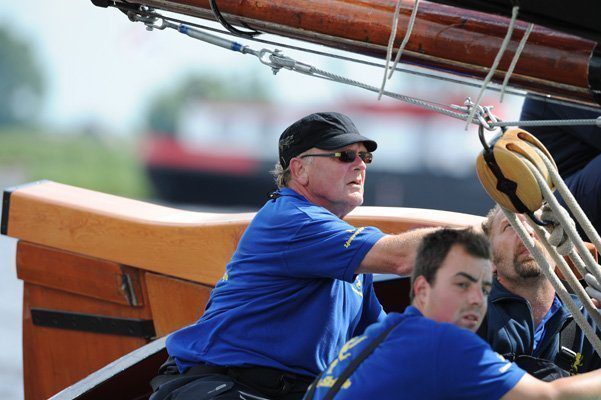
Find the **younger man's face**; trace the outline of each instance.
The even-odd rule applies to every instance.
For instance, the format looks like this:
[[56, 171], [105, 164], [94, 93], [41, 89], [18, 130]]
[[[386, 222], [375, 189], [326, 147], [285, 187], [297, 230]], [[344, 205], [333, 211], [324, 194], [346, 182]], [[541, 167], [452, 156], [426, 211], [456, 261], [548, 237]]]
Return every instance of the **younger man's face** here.
[[492, 266], [490, 260], [475, 257], [470, 255], [459, 245], [455, 245], [450, 250], [436, 274], [433, 284], [428, 283], [423, 276], [417, 277], [414, 283], [414, 289], [418, 307], [424, 316], [439, 322], [448, 322], [460, 327], [476, 332], [481, 324], [487, 309], [487, 298], [492, 286]]

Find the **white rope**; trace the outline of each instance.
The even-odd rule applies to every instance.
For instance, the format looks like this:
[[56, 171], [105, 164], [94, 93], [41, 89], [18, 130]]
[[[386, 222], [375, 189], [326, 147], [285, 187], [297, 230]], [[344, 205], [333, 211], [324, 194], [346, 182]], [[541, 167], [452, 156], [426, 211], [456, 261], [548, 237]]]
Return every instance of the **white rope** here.
[[393, 16], [390, 35], [387, 47], [387, 52], [385, 65], [382, 82], [380, 89], [378, 93], [378, 100], [380, 100], [385, 89], [387, 72], [388, 72], [390, 61], [392, 57], [392, 53], [394, 46], [394, 40], [396, 36], [398, 25], [398, 19], [402, 2], [402, 0], [397, 0], [397, 2]]
[[500, 97], [500, 101], [502, 104], [504, 97], [505, 91], [508, 84], [509, 80], [518, 61], [521, 55], [530, 34], [533, 28], [534, 24], [530, 23], [528, 26], [520, 42], [516, 51], [507, 72], [506, 71], [505, 77], [503, 83], [501, 87]]
[[[601, 327], [601, 314], [588, 295], [576, 276], [563, 257], [557, 252], [556, 248], [550, 245], [547, 240], [541, 240], [540, 241], [543, 245], [555, 263], [562, 273], [564, 278], [568, 283], [578, 297], [593, 319], [598, 326]], [[545, 237], [546, 239], [546, 231], [534, 222], [528, 219], [528, 223], [536, 233], [538, 238]]]
[[587, 273], [588, 272], [585, 265], [583, 260], [582, 259], [574, 249], [568, 254], [568, 256], [571, 260], [582, 277], [584, 277]]
[[[515, 214], [502, 207], [501, 208], [515, 231], [533, 256], [543, 272], [552, 285], [556, 293], [564, 304], [572, 314], [575, 321], [581, 329], [597, 353], [601, 356], [601, 339], [597, 336], [588, 322], [580, 311], [563, 284], [562, 283], [552, 269], [541, 250], [535, 245], [534, 240], [527, 232], [525, 228]], [[544, 235], [543, 238], [539, 237], [539, 240], [544, 241]]]
[[403, 51], [406, 45], [407, 44], [412, 33], [417, 14], [419, 3], [420, 0], [415, 0], [413, 9], [410, 18], [405, 36], [398, 50], [392, 67], [388, 76], [390, 80], [398, 64]]
[[[517, 18], [519, 7], [515, 5], [512, 10], [512, 16], [506, 35], [491, 67], [486, 77], [483, 82], [478, 96], [475, 102], [475, 107], [473, 107], [468, 116], [467, 121], [470, 121], [472, 120], [478, 106], [485, 90], [486, 90], [487, 86], [492, 79], [508, 45], [510, 41], [511, 37], [513, 33], [515, 22]], [[465, 129], [467, 130], [469, 126], [469, 122], [467, 122]]]
[[[593, 274], [598, 280], [601, 279], [601, 270], [591, 254], [580, 237], [574, 226], [564, 219], [564, 217], [561, 212], [562, 208], [540, 172], [529, 160], [522, 156], [518, 155], [530, 168], [536, 179], [544, 197], [560, 222], [565, 232], [574, 244], [578, 252], [578, 253], [585, 263], [587, 270]], [[543, 154], [543, 159], [547, 157]]]
[[380, 90], [378, 94], [378, 100], [380, 100], [384, 92], [386, 81], [390, 79], [395, 71], [403, 51], [410, 38], [416, 18], [419, 2], [419, 0], [415, 0], [413, 8], [404, 38], [398, 50], [393, 64], [388, 75], [390, 59], [392, 58], [392, 53], [398, 25], [398, 19], [400, 12], [400, 6], [403, 0], [398, 0], [393, 17], [393, 27], [391, 27], [391, 33], [388, 44], [386, 62], [384, 70], [384, 74]]
[[[537, 148], [533, 147], [542, 159], [547, 169], [549, 170], [552, 181], [564, 200], [564, 201], [569, 208], [589, 239], [594, 245], [598, 252], [601, 253], [601, 238], [567, 186], [553, 165], [544, 152]], [[596, 276], [598, 280], [600, 278]]]

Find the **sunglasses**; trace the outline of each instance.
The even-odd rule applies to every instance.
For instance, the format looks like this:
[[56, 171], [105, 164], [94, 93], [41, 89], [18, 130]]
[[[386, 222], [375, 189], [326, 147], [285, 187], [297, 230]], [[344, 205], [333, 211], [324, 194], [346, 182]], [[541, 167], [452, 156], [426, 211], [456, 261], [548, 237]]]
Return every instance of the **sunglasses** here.
[[373, 156], [371, 152], [363, 151], [357, 152], [353, 150], [346, 150], [341, 152], [318, 154], [305, 154], [299, 158], [312, 157], [327, 157], [340, 159], [339, 160], [344, 163], [350, 163], [354, 161], [357, 156], [366, 164], [370, 164], [373, 160]]

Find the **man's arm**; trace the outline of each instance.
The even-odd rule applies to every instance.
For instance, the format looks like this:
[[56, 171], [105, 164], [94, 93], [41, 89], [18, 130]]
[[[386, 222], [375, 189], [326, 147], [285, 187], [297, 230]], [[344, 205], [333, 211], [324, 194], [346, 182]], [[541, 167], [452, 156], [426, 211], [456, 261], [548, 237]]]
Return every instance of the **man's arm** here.
[[527, 374], [507, 393], [502, 398], [502, 400], [527, 400], [531, 399], [535, 400], [546, 399], [571, 399], [575, 400], [584, 399], [601, 399], [601, 369], [583, 374], [559, 379], [552, 382], [543, 382]]
[[422, 228], [396, 235], [387, 235], [379, 239], [366, 255], [356, 272], [357, 274], [366, 273], [390, 273], [400, 275], [410, 275], [414, 265], [417, 249], [423, 237], [440, 228]]

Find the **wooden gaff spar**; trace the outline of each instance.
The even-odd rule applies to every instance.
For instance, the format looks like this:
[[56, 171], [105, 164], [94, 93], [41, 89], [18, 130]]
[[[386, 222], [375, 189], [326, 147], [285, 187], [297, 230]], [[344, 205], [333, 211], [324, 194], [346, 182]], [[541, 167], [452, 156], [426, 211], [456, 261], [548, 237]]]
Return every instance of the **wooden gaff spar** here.
[[[235, 0], [217, 0], [219, 9], [226, 20], [235, 25], [243, 24], [259, 31], [307, 41], [370, 56], [385, 58], [396, 1], [392, 0], [284, 0], [280, 1], [264, 0], [243, 1]], [[419, 5], [415, 25], [401, 58], [402, 62], [479, 79], [486, 76], [500, 48], [509, 24], [509, 18], [423, 1]], [[509, 81], [512, 87], [594, 106], [601, 104], [601, 59], [596, 41], [535, 25]], [[118, 0], [113, 3], [118, 7], [145, 6], [215, 21], [209, 0], [136, 0], [125, 2]], [[512, 38], [493, 79], [497, 83], [501, 83], [528, 25], [525, 21], [517, 21]], [[395, 43], [397, 49], [404, 38], [414, 3], [412, 0], [403, 0]], [[95, 5], [109, 5], [105, 0], [94, 0]]]

